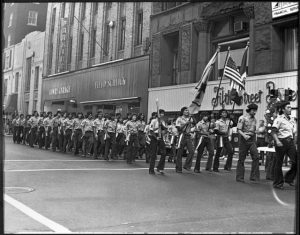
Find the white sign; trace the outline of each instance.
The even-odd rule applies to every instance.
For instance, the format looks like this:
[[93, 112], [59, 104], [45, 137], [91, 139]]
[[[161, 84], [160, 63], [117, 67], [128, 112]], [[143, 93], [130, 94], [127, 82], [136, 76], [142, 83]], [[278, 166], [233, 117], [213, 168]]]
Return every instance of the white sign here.
[[298, 12], [298, 2], [272, 2], [272, 18], [275, 18], [280, 17], [286, 15], [292, 14], [293, 13]]

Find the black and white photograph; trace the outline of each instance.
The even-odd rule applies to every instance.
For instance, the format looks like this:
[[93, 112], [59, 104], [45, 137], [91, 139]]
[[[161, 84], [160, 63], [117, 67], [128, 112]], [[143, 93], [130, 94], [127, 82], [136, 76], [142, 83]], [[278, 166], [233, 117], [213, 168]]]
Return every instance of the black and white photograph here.
[[299, 140], [299, 50], [299, 2], [243, 1], [168, 1], [142, 2], [138, 1], [66, 2], [7, 2], [2, 3], [2, 50], [1, 109], [2, 217], [0, 233], [7, 234], [246, 234], [299, 234]]

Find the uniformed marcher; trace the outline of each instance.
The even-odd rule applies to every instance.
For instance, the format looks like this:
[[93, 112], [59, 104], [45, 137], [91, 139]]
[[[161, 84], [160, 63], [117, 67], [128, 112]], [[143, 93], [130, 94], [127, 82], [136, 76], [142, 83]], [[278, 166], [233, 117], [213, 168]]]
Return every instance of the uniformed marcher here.
[[[115, 142], [116, 132], [117, 122], [115, 118], [110, 114], [107, 115], [107, 120], [106, 120], [104, 125], [105, 135], [104, 140], [105, 138], [105, 147], [104, 158], [105, 160], [109, 160], [109, 153], [112, 146]], [[111, 156], [112, 160], [114, 157], [112, 154]]]
[[177, 118], [176, 122], [176, 126], [179, 132], [179, 136], [178, 145], [177, 144], [178, 149], [176, 157], [176, 169], [175, 169], [177, 173], [182, 173], [182, 158], [183, 150], [186, 146], [187, 147], [188, 153], [188, 155], [186, 159], [185, 164], [183, 168], [188, 171], [191, 171], [192, 162], [194, 154], [194, 150], [193, 141], [191, 137], [191, 133], [193, 132], [195, 122], [194, 121], [192, 117], [190, 117], [189, 111], [187, 107], [183, 107], [181, 110], [180, 114], [181, 116]]
[[196, 126], [196, 132], [198, 133], [199, 139], [198, 137], [198, 142], [196, 146], [197, 151], [197, 156], [196, 163], [194, 168], [194, 172], [196, 173], [200, 173], [200, 164], [204, 149], [206, 147], [209, 156], [206, 165], [206, 170], [210, 170], [211, 169], [214, 153], [213, 145], [211, 139], [208, 137], [214, 133], [214, 128], [211, 124], [209, 119], [209, 115], [206, 111], [205, 113], [204, 111], [202, 120], [197, 123]]
[[172, 162], [176, 163], [176, 144], [178, 140], [178, 131], [176, 127], [176, 120], [170, 120], [170, 125], [168, 127], [168, 131], [171, 139], [170, 140], [170, 145], [171, 149], [169, 159], [168, 157], [168, 162]]
[[63, 152], [64, 137], [64, 133], [63, 124], [66, 118], [67, 118], [67, 114], [65, 111], [62, 115], [61, 119], [60, 117], [60, 122], [58, 136], [59, 151], [62, 152]]
[[215, 172], [219, 172], [219, 160], [222, 149], [225, 148], [227, 152], [228, 156], [226, 163], [224, 167], [224, 170], [229, 171], [231, 171], [232, 162], [233, 154], [233, 148], [230, 142], [230, 137], [231, 139], [230, 132], [230, 126], [232, 122], [228, 117], [227, 119], [228, 114], [226, 109], [221, 109], [218, 114], [222, 117], [216, 121], [214, 130], [215, 134], [217, 134], [216, 152], [213, 164], [213, 171]]
[[244, 182], [244, 176], [245, 172], [244, 163], [249, 150], [252, 160], [251, 170], [250, 177], [250, 181], [257, 181], [260, 179], [259, 164], [259, 157], [257, 148], [256, 143], [256, 129], [257, 121], [255, 117], [257, 110], [258, 106], [252, 103], [248, 105], [246, 110], [247, 114], [240, 116], [238, 121], [237, 128], [239, 135], [239, 159], [237, 164], [236, 177], [236, 181], [240, 182]]
[[59, 146], [58, 141], [59, 143], [59, 128], [61, 124], [61, 111], [58, 110], [55, 117], [52, 119], [52, 123], [51, 140], [52, 150], [54, 153]]
[[[66, 153], [66, 151], [70, 152], [71, 150], [71, 139], [73, 131], [74, 123], [74, 119], [72, 117], [72, 113], [68, 113], [67, 116], [67, 117], [62, 124], [64, 135], [63, 152]], [[67, 148], [68, 145], [68, 150]]]
[[74, 128], [73, 126], [74, 132], [74, 145], [75, 149], [74, 151], [74, 155], [77, 155], [79, 152], [80, 147], [81, 149], [82, 143], [82, 128], [81, 124], [83, 120], [83, 113], [79, 112], [77, 115], [77, 118], [74, 119]]
[[93, 156], [94, 154], [94, 159], [101, 158], [103, 157], [103, 154], [105, 149], [105, 145], [104, 134], [105, 136], [104, 127], [104, 119], [103, 114], [100, 110], [97, 114], [95, 119], [93, 123], [94, 133], [95, 138], [94, 139], [94, 151]]
[[138, 127], [137, 116], [136, 114], [132, 114], [131, 116], [131, 120], [127, 121], [125, 125], [126, 127], [126, 140], [128, 147], [126, 154], [127, 154], [127, 164], [132, 164], [137, 153], [139, 147], [138, 134]]
[[120, 158], [123, 151], [123, 149], [125, 145], [125, 141], [126, 137], [125, 132], [125, 126], [124, 121], [122, 117], [121, 116], [118, 120], [116, 132], [116, 146], [115, 144], [116, 157], [117, 159]]
[[38, 127], [39, 117], [38, 117], [39, 115], [37, 111], [35, 111], [34, 110], [33, 115], [29, 120], [28, 122], [30, 125], [30, 141], [29, 146], [33, 148], [36, 140], [37, 138], [37, 131]]
[[[275, 163], [274, 175], [273, 186], [274, 188], [283, 189], [284, 182], [291, 186], [295, 186], [294, 181], [297, 171], [297, 153], [296, 146], [294, 142], [294, 139], [297, 128], [296, 127], [296, 123], [293, 118], [290, 117], [291, 113], [291, 107], [290, 102], [286, 101], [281, 101], [278, 105], [279, 116], [274, 120], [272, 128], [272, 135], [275, 141], [276, 158]], [[282, 167], [285, 154], [288, 155], [291, 163], [291, 167], [286, 173], [283, 177]]]
[[25, 121], [24, 114], [20, 114], [20, 116], [18, 120], [19, 128], [18, 126], [17, 138], [17, 142], [19, 145], [22, 141], [24, 136], [24, 127]]
[[38, 136], [37, 134], [38, 141], [38, 145], [40, 149], [44, 146], [45, 142], [45, 133], [44, 120], [46, 117], [46, 115], [42, 112], [40, 115], [38, 123]]
[[13, 119], [12, 122], [13, 138], [13, 142], [16, 143], [17, 141], [17, 136], [19, 125], [18, 121], [19, 117], [18, 113]]
[[81, 125], [83, 129], [83, 152], [82, 156], [85, 157], [88, 155], [86, 154], [90, 155], [91, 150], [94, 139], [93, 126], [93, 119], [92, 112], [88, 112], [87, 114], [87, 118], [82, 121]]
[[164, 139], [164, 135], [165, 135], [167, 130], [167, 126], [165, 122], [163, 117], [164, 117], [165, 112], [163, 109], [159, 109], [159, 117], [152, 119], [149, 129], [150, 129], [150, 136], [149, 134], [150, 140], [150, 157], [149, 174], [155, 174], [154, 170], [155, 164], [156, 155], [158, 151], [158, 149], [161, 155], [159, 162], [156, 168], [157, 172], [163, 174], [164, 172], [166, 153], [166, 148]]
[[44, 120], [43, 122], [45, 130], [45, 149], [48, 150], [50, 148], [51, 138], [52, 124], [53, 126], [52, 119], [53, 119], [52, 117], [52, 113], [50, 110], [48, 113], [47, 111], [47, 116]]
[[23, 140], [23, 144], [26, 145], [26, 143], [29, 144], [30, 136], [30, 126], [29, 121], [31, 117], [32, 116], [28, 114], [27, 116], [26, 114], [26, 117], [24, 125], [24, 133]]
[[145, 152], [146, 146], [146, 139], [144, 130], [146, 125], [145, 119], [145, 115], [142, 113], [140, 113], [137, 121], [139, 125], [138, 131], [139, 147], [138, 152], [138, 156], [141, 160], [142, 158], [142, 157]]
[[111, 158], [114, 159], [118, 159], [117, 154], [118, 153], [117, 146], [117, 137], [120, 131], [121, 131], [120, 128], [118, 133], [118, 124], [120, 117], [121, 119], [121, 115], [120, 113], [116, 113], [114, 120], [115, 122], [116, 127], [115, 125], [115, 127], [114, 138], [111, 145]]

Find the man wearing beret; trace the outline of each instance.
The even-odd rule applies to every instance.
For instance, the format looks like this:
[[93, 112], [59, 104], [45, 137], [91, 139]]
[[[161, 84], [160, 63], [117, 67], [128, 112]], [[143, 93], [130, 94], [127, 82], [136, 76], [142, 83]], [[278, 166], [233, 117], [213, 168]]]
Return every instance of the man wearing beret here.
[[246, 113], [245, 115], [240, 116], [237, 126], [238, 132], [240, 136], [239, 145], [239, 158], [237, 166], [236, 175], [236, 182], [244, 182], [244, 176], [245, 172], [244, 163], [249, 150], [252, 160], [251, 170], [250, 177], [250, 181], [259, 181], [260, 177], [259, 166], [259, 157], [257, 148], [256, 143], [256, 127], [257, 121], [255, 117], [258, 107], [257, 105], [252, 103], [247, 106]]
[[[296, 122], [290, 117], [291, 111], [291, 106], [289, 101], [283, 101], [279, 103], [277, 108], [279, 112], [279, 114], [273, 123], [272, 130], [272, 135], [275, 141], [275, 145], [276, 155], [274, 175], [273, 187], [279, 189], [283, 189], [283, 184], [286, 183], [291, 186], [295, 186], [294, 184], [294, 180], [296, 176], [297, 171], [296, 154], [297, 156], [296, 146], [294, 142], [294, 139], [296, 131]], [[282, 168], [283, 160], [286, 153], [289, 157], [291, 162], [291, 166], [290, 170], [286, 172], [285, 176], [283, 176]]]

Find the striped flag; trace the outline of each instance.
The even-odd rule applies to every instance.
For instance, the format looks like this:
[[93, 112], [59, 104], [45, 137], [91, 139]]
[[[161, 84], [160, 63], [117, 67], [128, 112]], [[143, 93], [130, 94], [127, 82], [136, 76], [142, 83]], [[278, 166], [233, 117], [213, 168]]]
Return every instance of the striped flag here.
[[194, 99], [189, 107], [189, 110], [191, 114], [193, 114], [197, 113], [200, 109], [201, 104], [203, 100], [207, 84], [207, 81], [210, 75], [214, 65], [217, 59], [217, 56], [219, 52], [220, 48], [217, 48], [216, 52], [214, 54], [204, 69], [201, 77], [198, 83], [195, 87], [195, 88], [197, 91]]
[[245, 89], [244, 82], [243, 84], [241, 76], [240, 74], [235, 63], [230, 55], [229, 56], [224, 69], [224, 76], [231, 80], [231, 87], [238, 85], [239, 86], [243, 89]]

